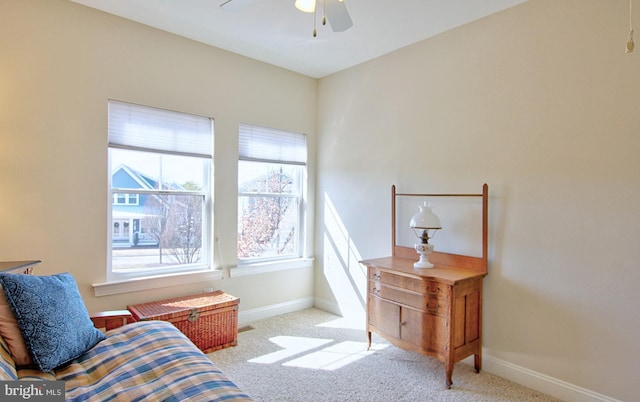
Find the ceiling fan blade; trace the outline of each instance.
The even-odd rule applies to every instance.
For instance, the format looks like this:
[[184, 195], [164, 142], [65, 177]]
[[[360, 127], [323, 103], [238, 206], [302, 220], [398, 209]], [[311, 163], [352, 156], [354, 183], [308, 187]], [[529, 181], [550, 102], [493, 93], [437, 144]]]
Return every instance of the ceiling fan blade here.
[[327, 18], [334, 32], [341, 32], [346, 30], [353, 26], [353, 23], [351, 19], [347, 9], [344, 1], [340, 0], [325, 0], [325, 10]]
[[236, 11], [241, 10], [251, 5], [257, 1], [258, 0], [227, 0], [220, 4], [221, 8], [226, 11]]

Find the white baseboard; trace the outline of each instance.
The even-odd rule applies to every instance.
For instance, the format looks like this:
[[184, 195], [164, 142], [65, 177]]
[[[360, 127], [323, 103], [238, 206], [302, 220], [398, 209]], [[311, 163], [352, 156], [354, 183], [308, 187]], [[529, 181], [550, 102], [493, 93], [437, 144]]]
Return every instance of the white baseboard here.
[[329, 302], [325, 300], [316, 298], [314, 300], [314, 306], [322, 310], [338, 316], [343, 316], [343, 313], [340, 308], [338, 304], [334, 302]]
[[305, 309], [310, 308], [314, 306], [314, 299], [310, 297], [308, 298], [299, 299], [287, 302], [258, 308], [239, 312], [238, 319], [238, 325], [241, 327], [255, 321], [273, 317], [283, 314]]
[[[482, 370], [545, 394], [566, 402], [623, 402], [621, 401], [549, 376], [514, 364], [492, 356], [483, 349], [482, 362]], [[469, 357], [462, 362], [473, 365], [473, 357]]]

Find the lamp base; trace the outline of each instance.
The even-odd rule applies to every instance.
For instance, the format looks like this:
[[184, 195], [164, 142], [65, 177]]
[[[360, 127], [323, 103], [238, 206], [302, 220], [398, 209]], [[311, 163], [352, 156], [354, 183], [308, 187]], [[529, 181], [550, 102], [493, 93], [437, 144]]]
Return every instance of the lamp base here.
[[435, 268], [434, 264], [428, 260], [428, 255], [433, 251], [434, 247], [433, 245], [424, 243], [415, 243], [415, 249], [420, 255], [419, 260], [414, 264], [414, 268]]

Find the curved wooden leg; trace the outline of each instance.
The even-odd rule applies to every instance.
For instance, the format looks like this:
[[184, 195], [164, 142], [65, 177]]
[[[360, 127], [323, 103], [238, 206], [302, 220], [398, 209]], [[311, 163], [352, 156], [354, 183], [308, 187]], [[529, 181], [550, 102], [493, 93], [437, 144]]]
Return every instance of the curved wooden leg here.
[[371, 346], [372, 340], [372, 333], [371, 331], [367, 331], [368, 343], [367, 351], [369, 351]]
[[479, 352], [474, 355], [474, 364], [475, 372], [478, 373], [480, 372], [482, 363], [482, 359], [481, 352]]
[[446, 383], [447, 389], [451, 389], [452, 383], [453, 385], [452, 378], [453, 370], [454, 366], [453, 362], [448, 362], [445, 364], [446, 376]]

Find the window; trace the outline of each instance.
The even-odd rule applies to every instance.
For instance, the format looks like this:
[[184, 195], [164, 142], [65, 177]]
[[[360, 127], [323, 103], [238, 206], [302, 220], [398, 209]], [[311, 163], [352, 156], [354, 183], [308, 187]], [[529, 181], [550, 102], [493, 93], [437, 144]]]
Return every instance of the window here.
[[239, 130], [238, 199], [238, 240], [237, 251], [240, 264], [271, 259], [297, 258], [302, 256], [303, 227], [304, 217], [303, 190], [306, 186], [306, 167], [307, 151], [305, 135], [246, 124], [241, 124]]
[[132, 194], [114, 193], [113, 197], [114, 197], [113, 203], [115, 204], [122, 205], [138, 205], [139, 201], [139, 195], [137, 194]]
[[108, 106], [109, 162], [109, 200], [108, 279], [113, 280], [147, 277], [153, 275], [210, 269], [211, 264], [212, 190], [213, 120], [209, 118], [110, 100]]

